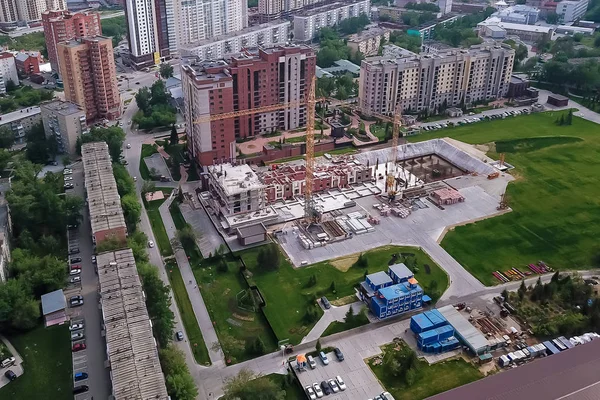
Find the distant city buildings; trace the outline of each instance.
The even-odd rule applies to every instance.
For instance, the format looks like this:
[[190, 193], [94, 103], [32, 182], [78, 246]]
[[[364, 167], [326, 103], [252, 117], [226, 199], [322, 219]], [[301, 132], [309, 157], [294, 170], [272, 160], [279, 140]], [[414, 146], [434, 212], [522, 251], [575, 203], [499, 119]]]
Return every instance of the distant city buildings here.
[[324, 27], [332, 27], [344, 20], [353, 17], [357, 17], [361, 14], [370, 15], [370, 0], [350, 0], [348, 1], [339, 1], [322, 5], [318, 5], [306, 8], [299, 12], [294, 13], [294, 40], [304, 42], [312, 40], [317, 34], [319, 30]]
[[85, 110], [87, 120], [106, 119], [113, 120], [121, 116], [122, 106], [118, 86], [111, 38], [97, 36], [62, 42], [57, 45], [57, 50], [61, 74], [64, 84], [65, 99], [81, 106]]
[[[190, 153], [198, 163], [205, 166], [220, 162], [228, 162], [236, 157], [235, 138], [244, 138], [279, 130], [295, 129], [306, 124], [306, 108], [304, 103], [312, 78], [315, 73], [316, 57], [312, 49], [306, 46], [281, 46], [245, 52], [226, 61], [207, 61], [200, 59], [184, 60], [182, 64], [182, 86], [184, 94], [184, 113], [188, 130], [188, 148]], [[224, 119], [210, 122], [206, 120], [212, 115], [286, 103], [295, 103], [299, 105], [284, 109]], [[203, 118], [205, 122], [196, 121]]]
[[60, 153], [76, 154], [76, 142], [78, 137], [87, 132], [86, 113], [83, 108], [74, 103], [59, 100], [56, 100], [40, 104], [41, 114], [45, 133], [47, 138], [54, 137], [58, 145], [58, 149]]
[[127, 23], [129, 50], [130, 50], [129, 61], [132, 67], [139, 69], [160, 63], [160, 52], [158, 38], [158, 24], [154, 0], [125, 0], [125, 6]]
[[6, 86], [10, 80], [16, 85], [19, 85], [19, 80], [17, 71], [15, 58], [13, 54], [8, 52], [0, 53], [0, 94], [6, 93]]
[[99, 13], [92, 11], [85, 11], [74, 13], [67, 11], [57, 11], [53, 10], [42, 13], [42, 21], [48, 56], [53, 71], [59, 72], [57, 49], [57, 44], [61, 42], [77, 39], [89, 36], [97, 36], [102, 34], [100, 17]]
[[37, 123], [41, 122], [41, 115], [39, 107], [34, 106], [3, 114], [0, 117], [0, 128], [8, 128], [15, 134], [15, 145], [21, 145], [26, 143], [26, 132], [33, 128]]
[[403, 110], [419, 111], [426, 110], [433, 112], [440, 109], [480, 101], [497, 99], [506, 96], [514, 63], [514, 50], [506, 45], [480, 45], [465, 49], [451, 49], [432, 54], [424, 54], [399, 58], [381, 57], [373, 57], [362, 61], [359, 82], [359, 106], [368, 112], [384, 114], [393, 114], [398, 104]]
[[359, 52], [365, 56], [372, 56], [377, 55], [382, 41], [389, 41], [391, 30], [389, 29], [383, 28], [376, 26], [372, 26], [359, 33], [350, 36], [347, 40], [347, 44], [353, 53]]
[[573, 22], [580, 19], [584, 16], [587, 11], [589, 2], [586, 0], [564, 0], [556, 4], [556, 11], [562, 23], [568, 23]]
[[477, 25], [479, 36], [484, 37], [501, 40], [510, 35], [518, 36], [521, 40], [529, 42], [535, 42], [542, 39], [550, 40], [555, 27], [550, 26], [519, 24], [507, 22], [503, 22], [497, 17], [490, 17]]
[[416, 4], [434, 4], [438, 6], [442, 15], [450, 13], [452, 8], [453, 0], [437, 0], [433, 1], [421, 0], [395, 0], [395, 6], [401, 8], [405, 8], [409, 3]]
[[324, 3], [324, 0], [259, 0], [258, 5], [258, 9], [261, 22], [266, 22], [274, 19], [278, 19], [284, 17], [289, 17], [293, 12], [312, 5], [317, 4]]
[[504, 22], [520, 24], [533, 25], [538, 21], [540, 10], [536, 8], [525, 5], [521, 5], [517, 4], [500, 10], [492, 14], [492, 17], [496, 17], [500, 19], [500, 21]]
[[67, 7], [66, 0], [0, 0], [0, 26], [7, 26], [14, 27], [21, 23], [40, 21], [42, 17], [42, 13], [49, 10], [65, 10]]

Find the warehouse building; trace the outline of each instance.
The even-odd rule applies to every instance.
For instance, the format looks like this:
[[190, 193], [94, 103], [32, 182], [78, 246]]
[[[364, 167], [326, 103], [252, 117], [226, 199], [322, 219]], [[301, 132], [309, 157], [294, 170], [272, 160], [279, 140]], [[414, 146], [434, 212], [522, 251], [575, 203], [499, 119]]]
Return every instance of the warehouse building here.
[[490, 344], [483, 334], [474, 326], [457, 310], [451, 305], [449, 305], [438, 309], [439, 312], [455, 330], [455, 336], [465, 345], [469, 348], [472, 353], [479, 355], [484, 353], [489, 350]]

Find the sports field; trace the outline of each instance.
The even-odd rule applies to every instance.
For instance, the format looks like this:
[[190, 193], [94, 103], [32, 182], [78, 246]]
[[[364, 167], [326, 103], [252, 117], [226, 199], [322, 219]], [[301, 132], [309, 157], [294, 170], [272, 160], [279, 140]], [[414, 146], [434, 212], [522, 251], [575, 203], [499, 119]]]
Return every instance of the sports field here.
[[525, 271], [527, 264], [542, 260], [552, 267], [559, 269], [586, 269], [600, 266], [600, 148], [600, 125], [575, 117], [571, 126], [557, 126], [554, 121], [560, 116], [560, 112], [548, 112], [503, 120], [483, 122], [411, 137], [409, 141], [419, 141], [448, 136], [471, 144], [489, 144], [491, 157], [495, 158], [502, 152], [506, 153], [506, 161], [516, 167], [510, 173], [518, 179], [508, 185], [507, 199], [514, 212], [457, 228], [445, 236], [442, 245], [452, 256], [486, 285], [499, 283], [491, 274], [494, 270], [504, 271], [515, 266]]

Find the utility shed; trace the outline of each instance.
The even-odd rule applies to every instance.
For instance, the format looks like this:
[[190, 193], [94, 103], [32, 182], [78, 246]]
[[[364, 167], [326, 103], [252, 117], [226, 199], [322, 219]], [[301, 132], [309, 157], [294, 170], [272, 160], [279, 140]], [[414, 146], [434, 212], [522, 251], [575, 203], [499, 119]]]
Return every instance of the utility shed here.
[[242, 246], [245, 246], [265, 241], [267, 238], [267, 231], [263, 223], [260, 223], [236, 229], [237, 233], [238, 241]]
[[548, 96], [547, 103], [557, 107], [564, 107], [568, 106], [568, 104], [569, 98], [562, 95], [556, 94], [552, 94]]
[[64, 293], [62, 289], [60, 289], [41, 296], [42, 310], [45, 322], [45, 326], [47, 327], [63, 323], [68, 320], [66, 313], [66, 301]]
[[490, 344], [483, 334], [451, 305], [449, 305], [438, 309], [438, 310], [442, 315], [455, 330], [455, 336], [475, 354], [478, 355], [482, 354], [489, 350]]

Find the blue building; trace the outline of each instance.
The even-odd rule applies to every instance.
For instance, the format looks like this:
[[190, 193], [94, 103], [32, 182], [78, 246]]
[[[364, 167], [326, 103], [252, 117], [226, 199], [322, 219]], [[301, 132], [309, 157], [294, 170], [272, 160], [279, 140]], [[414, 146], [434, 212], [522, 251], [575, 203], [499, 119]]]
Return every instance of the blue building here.
[[389, 267], [387, 274], [383, 271], [367, 275], [366, 280], [361, 283], [359, 292], [362, 300], [367, 304], [372, 313], [380, 319], [384, 319], [422, 307], [423, 290], [419, 285], [412, 272], [403, 264], [396, 264]]

